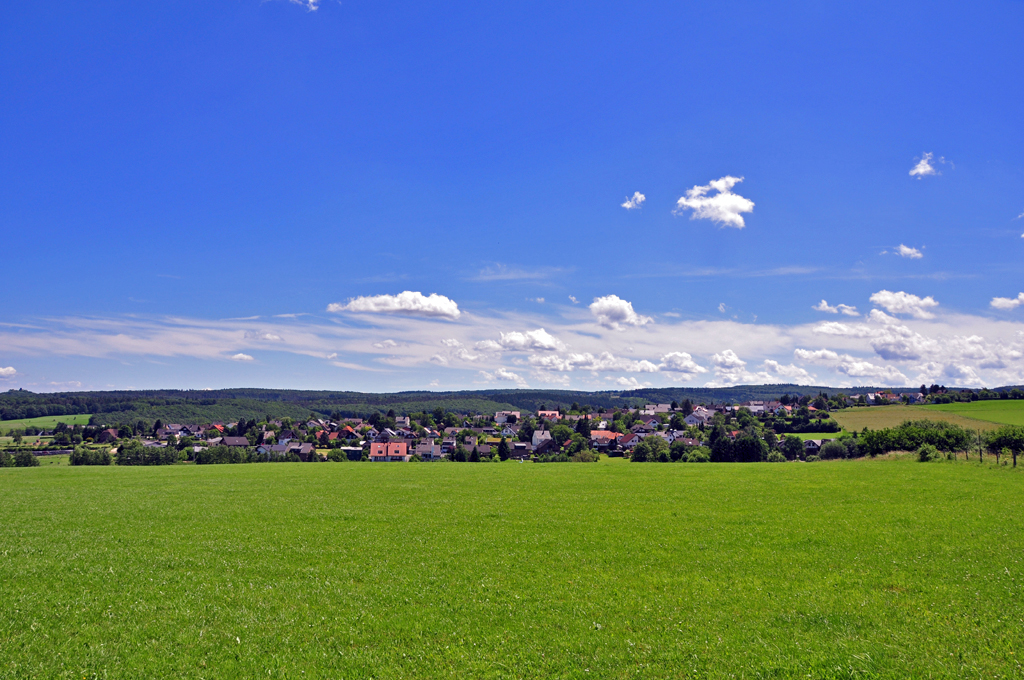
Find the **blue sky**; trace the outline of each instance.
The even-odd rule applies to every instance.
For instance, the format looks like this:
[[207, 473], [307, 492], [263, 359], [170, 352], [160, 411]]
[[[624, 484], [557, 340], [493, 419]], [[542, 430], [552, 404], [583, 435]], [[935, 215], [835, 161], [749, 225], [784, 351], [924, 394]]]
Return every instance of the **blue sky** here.
[[514, 3], [302, 2], [237, 0], [199, 3], [14, 3], [0, 24], [0, 220], [5, 254], [0, 292], [0, 387], [36, 390], [248, 386], [370, 390], [479, 388], [498, 385], [589, 389], [775, 382], [851, 385], [1004, 385], [1024, 382], [1024, 305], [1021, 257], [1024, 247], [1023, 2], [961, 3]]

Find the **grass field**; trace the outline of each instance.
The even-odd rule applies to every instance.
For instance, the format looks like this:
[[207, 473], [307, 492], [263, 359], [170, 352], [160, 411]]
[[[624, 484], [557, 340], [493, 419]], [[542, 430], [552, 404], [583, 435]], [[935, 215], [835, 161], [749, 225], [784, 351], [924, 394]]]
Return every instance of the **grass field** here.
[[925, 410], [958, 415], [978, 420], [1001, 424], [1024, 425], [1024, 400], [988, 400], [972, 402], [923, 406]]
[[955, 423], [968, 429], [985, 431], [995, 429], [999, 426], [997, 423], [969, 417], [959, 412], [938, 410], [937, 406], [901, 405], [849, 408], [833, 412], [829, 414], [847, 431], [861, 431], [865, 426], [872, 430], [898, 426], [906, 420], [928, 419]]
[[51, 429], [61, 422], [71, 425], [87, 425], [91, 416], [90, 414], [77, 414], [79, 415], [57, 416], [49, 416], [33, 418], [13, 420], [0, 421], [0, 432], [6, 433], [13, 429], [22, 429], [26, 427], [36, 427], [42, 429]]
[[922, 463], [886, 460], [783, 465], [535, 464], [284, 464], [195, 467], [0, 469], [0, 574], [0, 677], [101, 678], [180, 677], [363, 678], [1020, 677], [1024, 642], [1024, 474], [969, 463]]
[[788, 433], [777, 435], [780, 440], [792, 434], [803, 440], [814, 439], [835, 439], [839, 437], [844, 433], [841, 432], [831, 432], [827, 433]]

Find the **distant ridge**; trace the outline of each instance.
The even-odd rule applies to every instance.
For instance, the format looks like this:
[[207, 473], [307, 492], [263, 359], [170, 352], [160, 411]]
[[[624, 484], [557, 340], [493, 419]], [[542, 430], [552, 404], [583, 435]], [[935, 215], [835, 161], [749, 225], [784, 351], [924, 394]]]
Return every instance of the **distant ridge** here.
[[890, 388], [862, 386], [853, 388], [773, 384], [769, 385], [741, 385], [721, 388], [681, 387], [596, 391], [533, 389], [496, 389], [449, 391], [409, 391], [389, 393], [370, 393], [322, 390], [286, 390], [255, 388], [237, 388], [210, 390], [155, 390], [36, 393], [23, 390], [13, 390], [0, 394], [0, 420], [80, 414], [98, 414], [103, 421], [120, 422], [161, 419], [165, 422], [225, 421], [266, 416], [300, 418], [316, 415], [321, 416], [366, 417], [373, 413], [386, 413], [390, 408], [399, 414], [441, 409], [464, 413], [485, 413], [509, 409], [535, 412], [540, 407], [568, 407], [575, 403], [601, 408], [632, 406], [637, 404], [682, 402], [687, 399], [694, 403], [715, 403], [770, 399], [786, 394], [793, 396], [842, 393], [851, 394], [889, 390], [896, 392], [916, 391], [918, 387]]

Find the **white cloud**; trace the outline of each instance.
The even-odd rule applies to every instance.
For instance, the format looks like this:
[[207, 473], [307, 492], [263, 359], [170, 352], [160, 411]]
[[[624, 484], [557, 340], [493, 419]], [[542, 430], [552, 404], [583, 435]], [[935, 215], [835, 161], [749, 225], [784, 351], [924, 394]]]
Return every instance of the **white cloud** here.
[[653, 321], [651, 317], [639, 315], [635, 312], [631, 303], [614, 295], [595, 298], [589, 308], [599, 324], [613, 330], [624, 330], [623, 326], [642, 326]]
[[713, 354], [711, 358], [715, 371], [715, 379], [706, 383], [706, 387], [719, 387], [740, 384], [763, 384], [785, 382], [790, 382], [802, 384], [810, 384], [814, 382], [815, 377], [801, 367], [792, 364], [784, 365], [774, 360], [768, 359], [763, 362], [761, 372], [751, 372], [746, 369], [747, 362], [743, 360], [730, 348], [719, 353]]
[[933, 319], [935, 315], [928, 311], [929, 308], [937, 307], [939, 303], [930, 296], [922, 298], [902, 291], [894, 292], [883, 290], [871, 295], [870, 301], [894, 314], [908, 314], [920, 319]]
[[870, 322], [880, 323], [890, 325], [895, 324], [899, 324], [900, 320], [881, 311], [873, 308], [866, 319]]
[[838, 307], [840, 312], [845, 315], [855, 317], [860, 316], [860, 314], [855, 306], [852, 306], [844, 304], [839, 304]]
[[242, 353], [238, 353], [230, 357], [233, 360], [246, 362], [255, 360], [251, 355]]
[[512, 382], [516, 383], [517, 387], [527, 387], [525, 379], [521, 376], [505, 368], [497, 368], [494, 372], [480, 371], [479, 376], [487, 382], [501, 381], [508, 382]]
[[627, 197], [626, 201], [620, 206], [630, 211], [631, 210], [641, 208], [645, 200], [646, 196], [638, 191], [631, 197]]
[[435, 293], [425, 297], [421, 292], [405, 291], [397, 295], [384, 295], [357, 297], [344, 304], [340, 303], [332, 303], [327, 307], [327, 312], [343, 312], [401, 314], [438, 318], [457, 319], [461, 314], [457, 304], [447, 297]]
[[915, 248], [900, 244], [897, 248], [895, 252], [899, 256], [910, 259], [920, 259], [924, 257], [921, 251]]
[[597, 372], [612, 372], [653, 373], [659, 371], [659, 367], [649, 360], [634, 360], [616, 357], [609, 352], [602, 352], [598, 355], [587, 353], [569, 353], [564, 355], [550, 354], [542, 355], [538, 354], [532, 355], [528, 358], [528, 363], [533, 367], [550, 371], [567, 372], [577, 370]]
[[723, 302], [718, 305], [718, 311], [721, 313], [725, 313], [727, 308], [727, 307], [724, 302]]
[[920, 372], [915, 379], [915, 383], [928, 384], [938, 383], [959, 386], [981, 386], [983, 382], [974, 369], [970, 365], [952, 362], [945, 363], [929, 362], [920, 367]]
[[462, 343], [458, 340], [454, 338], [447, 338], [440, 341], [443, 346], [454, 348], [462, 346]]
[[907, 377], [897, 369], [890, 366], [880, 366], [847, 354], [840, 354], [830, 349], [810, 350], [797, 348], [794, 352], [795, 357], [800, 360], [827, 366], [839, 373], [851, 377], [882, 385], [907, 385]]
[[[935, 168], [931, 163], [934, 154], [930, 152], [925, 152], [914, 167], [909, 172], [910, 176], [915, 177], [919, 180], [925, 176], [933, 176], [939, 174]], [[940, 162], [944, 160], [940, 158]]]
[[821, 302], [816, 305], [812, 306], [812, 309], [816, 311], [825, 312], [835, 314], [839, 313], [838, 307], [828, 305], [826, 300], [822, 299]]
[[500, 333], [500, 341], [496, 344], [505, 349], [522, 351], [527, 350], [562, 350], [566, 348], [565, 344], [550, 334], [544, 328], [540, 328], [532, 331], [524, 332], [513, 331], [506, 333]]
[[574, 305], [575, 304], [579, 304], [579, 303], [578, 299], [574, 296], [573, 295], [569, 295], [568, 297]]
[[619, 377], [615, 382], [619, 386], [631, 389], [639, 389], [650, 386], [651, 382], [646, 382], [642, 383], [634, 377]]
[[[753, 201], [732, 192], [732, 188], [738, 183], [743, 181], [742, 177], [725, 176], [704, 186], [695, 186], [687, 191], [685, 196], [678, 199], [676, 207], [672, 214], [681, 215], [687, 210], [692, 210], [691, 219], [708, 219], [723, 225], [742, 229], [746, 226], [741, 213], [751, 213], [755, 205]], [[710, 191], [718, 192], [709, 196]]]
[[430, 357], [429, 361], [437, 364], [443, 366], [448, 366], [449, 362], [448, 358], [440, 354], [435, 354]]
[[839, 361], [839, 353], [824, 348], [819, 350], [808, 350], [799, 348], [793, 351], [797, 359], [814, 363], [829, 364]]
[[1010, 310], [1024, 304], [1024, 291], [1015, 298], [994, 297], [990, 303], [991, 307], [1002, 310]]
[[0, 379], [9, 379], [14, 377], [17, 373], [16, 369], [11, 366], [6, 367], [0, 367]]
[[320, 0], [289, 0], [292, 4], [296, 4], [301, 6], [306, 7], [307, 11], [312, 12], [316, 11], [318, 8]]
[[429, 382], [428, 385], [430, 387], [437, 387], [441, 384], [440, 383], [438, 379], [435, 379]]
[[268, 332], [256, 330], [251, 330], [244, 333], [244, 338], [248, 340], [267, 341], [271, 341], [278, 342], [282, 341], [282, 337], [278, 335]]
[[385, 340], [378, 342], [373, 343], [372, 346], [379, 349], [390, 349], [398, 346], [397, 342], [391, 339], [385, 339]]
[[670, 352], [661, 357], [660, 369], [667, 372], [677, 374], [681, 380], [687, 381], [692, 379], [698, 375], [707, 372], [707, 369], [697, 364], [689, 353], [683, 352]]
[[745, 368], [746, 362], [740, 359], [736, 353], [732, 349], [727, 349], [722, 352], [712, 355], [711, 359], [716, 369], [729, 370], [735, 370]]

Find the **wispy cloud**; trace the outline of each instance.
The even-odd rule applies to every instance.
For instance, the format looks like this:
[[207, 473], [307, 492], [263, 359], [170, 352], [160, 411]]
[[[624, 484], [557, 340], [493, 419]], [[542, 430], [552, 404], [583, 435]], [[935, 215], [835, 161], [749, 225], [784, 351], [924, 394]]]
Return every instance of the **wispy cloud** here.
[[318, 9], [320, 0], [289, 0], [292, 4], [296, 4], [305, 7], [309, 12], [313, 12]]
[[435, 293], [425, 297], [421, 292], [405, 291], [397, 295], [382, 295], [353, 298], [346, 303], [332, 303], [327, 308], [327, 312], [342, 312], [398, 314], [451, 319], [458, 319], [461, 314], [457, 304], [449, 298]]
[[550, 267], [524, 267], [510, 266], [503, 264], [496, 264], [482, 268], [478, 274], [470, 279], [474, 281], [503, 281], [526, 280], [538, 280], [547, 279], [564, 272], [564, 268]]
[[733, 192], [731, 188], [743, 181], [743, 177], [726, 176], [710, 182], [706, 185], [699, 185], [687, 190], [686, 195], [678, 199], [673, 214], [680, 215], [691, 209], [691, 219], [708, 219], [725, 226], [741, 229], [746, 227], [742, 213], [752, 213], [755, 206], [754, 202]]
[[626, 201], [620, 205], [627, 210], [640, 209], [646, 199], [645, 195], [638, 191], [631, 197], [627, 197]]
[[844, 304], [839, 304], [835, 306], [829, 305], [826, 300], [822, 299], [820, 303], [812, 306], [813, 310], [834, 314], [841, 313], [848, 316], [858, 316], [860, 315], [856, 307]]

